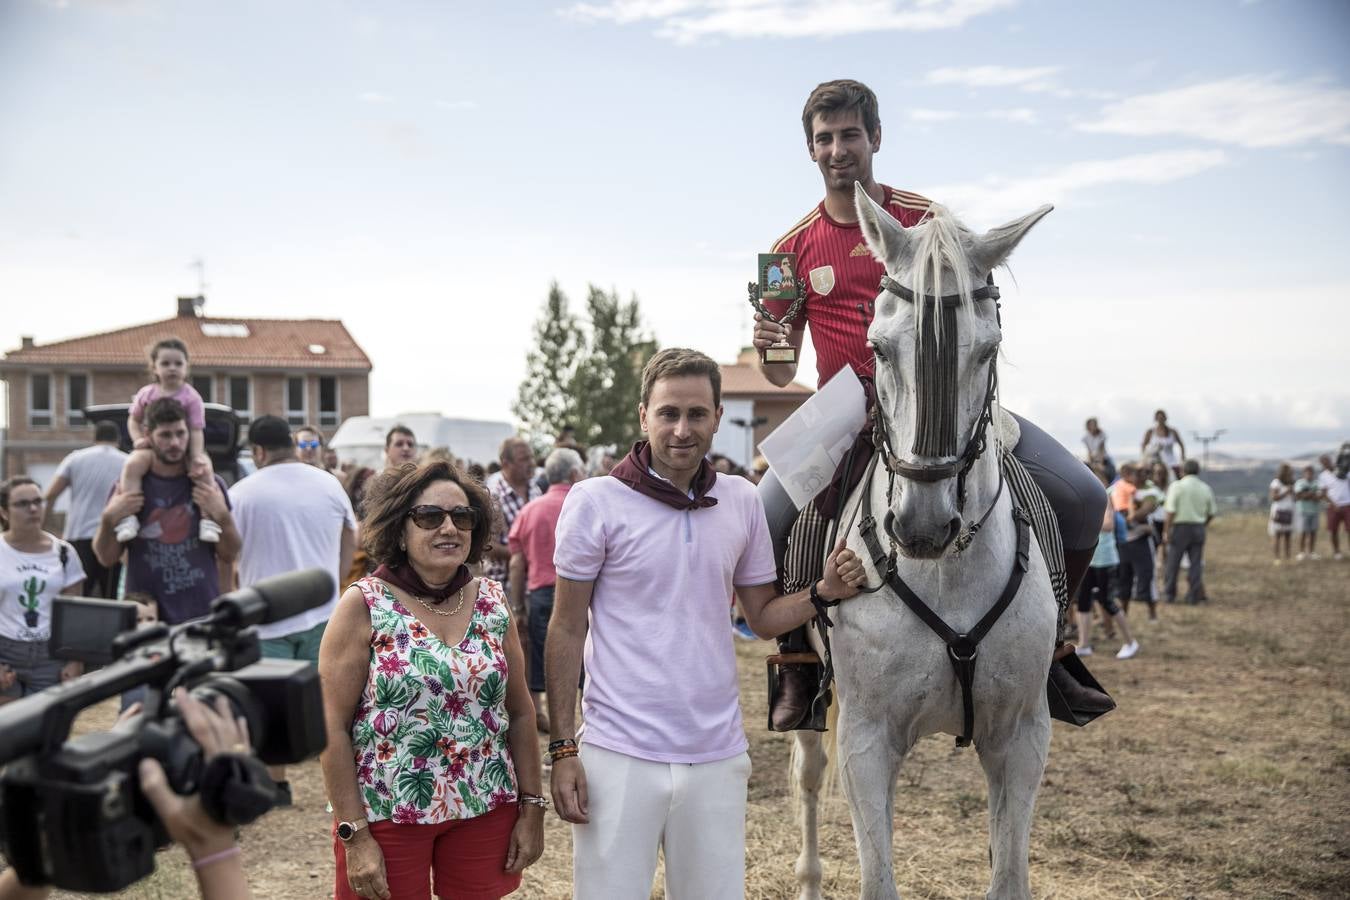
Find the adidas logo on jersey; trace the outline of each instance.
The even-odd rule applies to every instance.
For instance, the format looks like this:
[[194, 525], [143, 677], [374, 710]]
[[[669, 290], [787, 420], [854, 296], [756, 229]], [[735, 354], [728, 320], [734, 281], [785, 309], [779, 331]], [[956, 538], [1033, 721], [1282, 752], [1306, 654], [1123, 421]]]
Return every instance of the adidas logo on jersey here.
[[851, 251], [849, 255], [852, 257], [865, 256], [870, 255], [870, 251], [864, 242], [859, 242]]

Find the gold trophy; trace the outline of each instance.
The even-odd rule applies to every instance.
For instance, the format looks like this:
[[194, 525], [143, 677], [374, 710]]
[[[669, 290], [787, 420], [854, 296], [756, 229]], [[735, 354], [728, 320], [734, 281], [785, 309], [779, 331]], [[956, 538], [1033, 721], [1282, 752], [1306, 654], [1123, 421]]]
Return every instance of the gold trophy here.
[[[748, 301], [763, 318], [781, 325], [788, 325], [799, 312], [806, 299], [806, 290], [797, 276], [797, 255], [793, 253], [760, 253], [758, 257], [758, 281], [748, 283]], [[761, 359], [764, 364], [797, 364], [797, 350], [785, 338], [761, 351]], [[774, 317], [763, 304], [763, 300], [791, 301], [790, 307], [781, 319]]]

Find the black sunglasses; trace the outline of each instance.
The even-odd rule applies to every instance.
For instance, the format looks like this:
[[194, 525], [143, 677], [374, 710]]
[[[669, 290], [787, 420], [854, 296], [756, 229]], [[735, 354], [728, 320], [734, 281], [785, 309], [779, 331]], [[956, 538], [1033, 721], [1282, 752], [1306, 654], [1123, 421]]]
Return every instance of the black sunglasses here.
[[411, 509], [407, 514], [418, 528], [432, 530], [440, 527], [447, 515], [458, 530], [471, 531], [478, 526], [480, 516], [479, 510], [471, 506], [458, 506], [448, 509], [433, 505], [420, 505]]

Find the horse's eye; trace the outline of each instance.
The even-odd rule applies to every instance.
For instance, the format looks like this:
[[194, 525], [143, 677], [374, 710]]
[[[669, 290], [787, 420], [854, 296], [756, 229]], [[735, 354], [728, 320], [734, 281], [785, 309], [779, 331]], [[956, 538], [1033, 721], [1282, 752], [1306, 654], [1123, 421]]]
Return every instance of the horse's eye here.
[[888, 360], [882, 348], [877, 345], [873, 345], [872, 349], [875, 357], [878, 363], [887, 363]]

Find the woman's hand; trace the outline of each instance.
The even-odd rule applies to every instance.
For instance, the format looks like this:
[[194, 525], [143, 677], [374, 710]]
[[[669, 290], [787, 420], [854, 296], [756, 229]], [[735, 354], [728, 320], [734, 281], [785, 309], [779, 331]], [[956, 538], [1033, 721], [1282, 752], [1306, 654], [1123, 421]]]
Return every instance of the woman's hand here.
[[360, 897], [381, 900], [391, 900], [382, 851], [378, 843], [371, 834], [369, 828], [364, 828], [355, 835], [352, 840], [344, 845], [347, 877], [350, 889]]
[[82, 675], [84, 671], [84, 666], [82, 662], [78, 661], [69, 661], [63, 665], [60, 671], [59, 680], [62, 682], [69, 681]]
[[513, 874], [519, 873], [538, 859], [542, 853], [544, 834], [543, 826], [544, 810], [539, 805], [521, 803], [519, 809], [519, 815], [512, 832], [504, 871]]
[[[234, 828], [211, 819], [203, 808], [198, 795], [185, 797], [175, 793], [168, 783], [163, 768], [156, 759], [141, 759], [139, 770], [141, 789], [163, 822], [170, 837], [184, 847], [193, 861], [234, 847]], [[180, 688], [174, 692], [174, 701], [190, 734], [201, 745], [204, 760], [220, 753], [252, 753], [245, 720], [233, 717], [227, 701], [218, 696], [214, 710]]]

